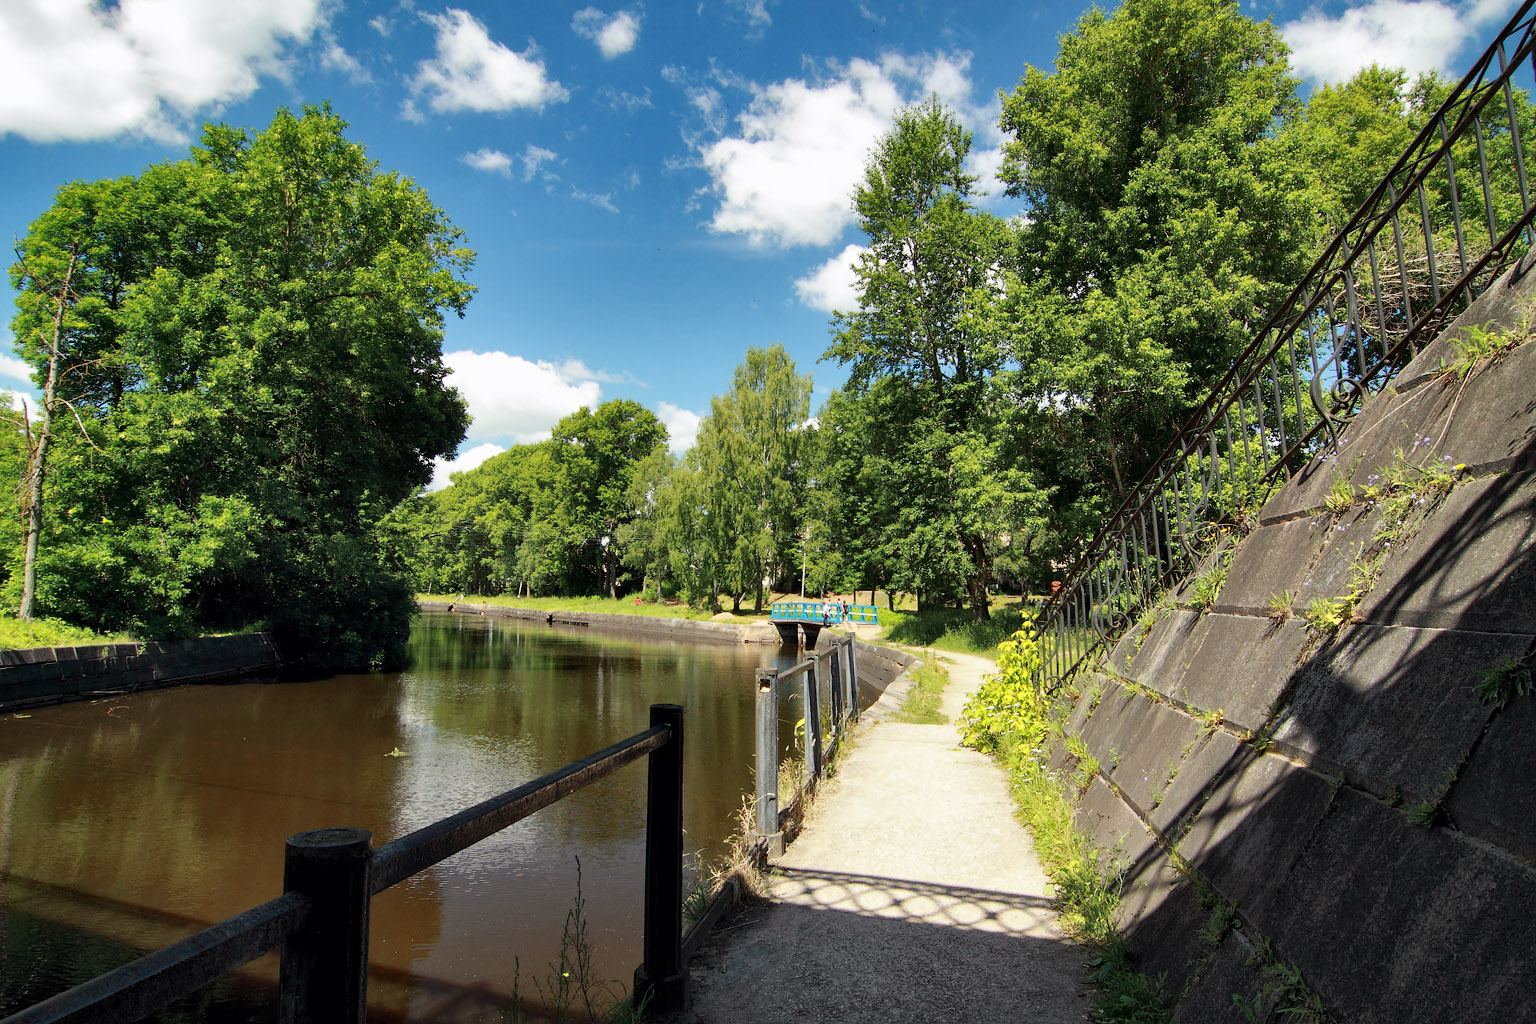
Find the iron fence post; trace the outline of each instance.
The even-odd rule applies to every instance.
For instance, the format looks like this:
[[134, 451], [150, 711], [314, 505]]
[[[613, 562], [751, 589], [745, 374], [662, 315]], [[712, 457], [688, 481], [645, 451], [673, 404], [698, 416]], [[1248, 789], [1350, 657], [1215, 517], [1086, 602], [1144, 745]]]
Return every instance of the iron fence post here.
[[656, 704], [651, 706], [651, 726], [666, 726], [671, 733], [668, 743], [649, 753], [645, 869], [643, 960], [634, 975], [633, 1000], [651, 1011], [681, 1010], [688, 1004], [687, 972], [681, 956], [682, 926], [683, 788], [684, 710], [680, 705]]
[[756, 775], [757, 801], [756, 810], [757, 832], [765, 840], [767, 856], [776, 857], [783, 854], [783, 833], [779, 826], [778, 764], [779, 756], [777, 669], [758, 669], [757, 674], [756, 729]]
[[306, 831], [287, 838], [285, 849], [284, 889], [303, 893], [312, 904], [302, 926], [291, 935], [282, 948], [280, 971], [281, 1020], [286, 1024], [362, 1024], [365, 1020], [370, 900], [371, 832], [357, 828], [340, 827]]

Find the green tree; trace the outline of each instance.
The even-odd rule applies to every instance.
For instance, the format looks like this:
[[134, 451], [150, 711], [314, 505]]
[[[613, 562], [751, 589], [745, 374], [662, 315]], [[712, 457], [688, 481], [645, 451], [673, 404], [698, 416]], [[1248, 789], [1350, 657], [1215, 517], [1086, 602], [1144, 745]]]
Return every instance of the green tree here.
[[47, 364], [39, 345], [53, 271], [70, 251], [77, 253], [76, 300], [65, 316], [60, 382], [80, 430], [54, 431], [49, 488], [57, 524], [39, 564], [38, 602], [49, 612], [87, 625], [165, 635], [265, 623], [298, 658], [320, 667], [395, 663], [402, 655], [412, 607], [403, 568], [374, 532], [386, 511], [430, 480], [432, 458], [452, 454], [468, 423], [463, 401], [445, 382], [441, 345], [444, 314], [462, 312], [472, 292], [463, 277], [472, 259], [457, 230], [412, 181], [378, 170], [328, 107], [280, 112], [262, 133], [211, 124], [189, 160], [159, 165], [136, 177], [66, 186], [22, 242], [12, 278], [20, 294], [13, 330], [20, 353], [44, 374]]
[[571, 549], [596, 560], [602, 588], [612, 598], [617, 597], [619, 569], [623, 561], [619, 532], [637, 513], [629, 501], [629, 491], [639, 463], [667, 444], [667, 430], [652, 412], [633, 400], [620, 399], [602, 403], [595, 411], [583, 407], [559, 422], [552, 432], [550, 449], [558, 481], [564, 530]]
[[1010, 135], [1000, 176], [1025, 204], [1009, 304], [1016, 436], [1029, 439], [1022, 458], [1052, 495], [1052, 523], [1038, 528], [1046, 556], [1070, 558], [1104, 510], [1135, 486], [1201, 397], [1224, 374], [1267, 313], [1306, 269], [1317, 232], [1313, 180], [1282, 136], [1300, 111], [1283, 41], [1273, 25], [1243, 17], [1235, 0], [1129, 0], [1110, 14], [1091, 9], [1062, 40], [1053, 73], [1029, 67], [1022, 81], [1004, 101], [1000, 126]]
[[803, 450], [812, 379], [800, 374], [781, 344], [765, 348], [751, 348], [734, 372], [731, 392], [712, 398], [711, 413], [701, 425], [692, 454], [700, 468], [709, 516], [708, 524], [722, 572], [720, 583], [738, 608], [743, 594], [753, 592], [755, 610], [762, 611], [764, 579], [780, 578], [790, 562], [804, 509]]
[[892, 130], [879, 141], [852, 200], [870, 243], [857, 268], [860, 309], [834, 318], [835, 338], [826, 355], [851, 369], [845, 398], [864, 407], [863, 457], [871, 468], [853, 473], [881, 479], [882, 499], [866, 520], [876, 522], [889, 539], [884, 556], [896, 569], [895, 586], [941, 596], [962, 588], [977, 619], [989, 618], [989, 538], [1006, 529], [1018, 482], [999, 461], [995, 382], [1007, 363], [1002, 321], [997, 314], [1010, 235], [1003, 221], [977, 210], [972, 199], [975, 179], [964, 170], [973, 139], [936, 100], [900, 113]]

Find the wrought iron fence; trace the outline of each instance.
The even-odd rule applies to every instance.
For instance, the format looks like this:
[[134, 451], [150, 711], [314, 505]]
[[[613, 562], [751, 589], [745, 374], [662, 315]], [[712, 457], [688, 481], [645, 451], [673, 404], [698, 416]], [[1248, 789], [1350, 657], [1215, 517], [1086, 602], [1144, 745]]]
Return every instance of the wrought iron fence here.
[[1058, 688], [1212, 550], [1222, 526], [1250, 518], [1291, 474], [1338, 448], [1341, 429], [1458, 313], [1530, 250], [1536, 239], [1523, 134], [1531, 134], [1536, 111], [1513, 81], [1528, 62], [1536, 72], [1536, 0], [1527, 0], [1441, 106], [1429, 116], [1411, 144], [1264, 325], [1140, 483], [1106, 521], [1037, 619], [1048, 649], [1039, 677], [1048, 689]]

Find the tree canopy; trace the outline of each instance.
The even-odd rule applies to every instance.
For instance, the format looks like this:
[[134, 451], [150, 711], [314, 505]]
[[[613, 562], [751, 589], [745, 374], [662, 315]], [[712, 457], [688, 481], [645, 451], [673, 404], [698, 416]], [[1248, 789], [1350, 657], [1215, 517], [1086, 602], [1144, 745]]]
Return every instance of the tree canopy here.
[[468, 424], [465, 404], [445, 382], [441, 345], [444, 315], [462, 313], [473, 291], [463, 278], [473, 259], [458, 230], [412, 181], [379, 170], [328, 107], [307, 107], [299, 117], [282, 110], [261, 133], [210, 124], [187, 160], [153, 166], [137, 177], [66, 185], [20, 244], [11, 279], [20, 293], [13, 329], [20, 354], [46, 375], [49, 308], [71, 253], [78, 263], [64, 311], [46, 502], [49, 524], [40, 561], [39, 602], [48, 612], [104, 629], [129, 628], [161, 637], [261, 623], [277, 632], [294, 653], [319, 665], [361, 666], [398, 662], [412, 605], [403, 577], [384, 557], [372, 528], [389, 508], [430, 480], [432, 459], [453, 454]]

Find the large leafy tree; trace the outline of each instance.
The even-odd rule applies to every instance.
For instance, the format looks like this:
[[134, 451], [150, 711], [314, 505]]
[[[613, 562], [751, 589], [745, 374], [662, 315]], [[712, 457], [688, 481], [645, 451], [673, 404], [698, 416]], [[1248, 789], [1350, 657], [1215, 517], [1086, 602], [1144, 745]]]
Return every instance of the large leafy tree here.
[[869, 469], [843, 468], [843, 479], [870, 477], [882, 481], [874, 496], [878, 506], [834, 513], [876, 524], [890, 538], [880, 560], [895, 566], [895, 586], [941, 595], [963, 590], [977, 619], [988, 618], [991, 541], [1007, 529], [1015, 496], [1029, 492], [1000, 460], [995, 384], [1007, 358], [997, 310], [1010, 235], [1004, 223], [974, 207], [974, 177], [964, 169], [973, 139], [936, 100], [903, 112], [875, 148], [852, 202], [870, 242], [857, 267], [859, 310], [836, 316], [834, 340], [826, 355], [850, 368], [845, 400], [863, 407], [859, 415], [836, 418], [839, 429], [863, 422], [862, 455]]
[[138, 177], [66, 186], [22, 242], [11, 278], [21, 294], [13, 329], [20, 353], [46, 374], [42, 320], [67, 253], [78, 262], [60, 344], [59, 395], [68, 403], [71, 430], [54, 426], [48, 500], [55, 524], [39, 562], [38, 600], [47, 611], [90, 625], [166, 635], [264, 622], [300, 657], [317, 665], [359, 667], [399, 660], [412, 608], [402, 570], [373, 531], [384, 512], [430, 480], [432, 458], [454, 452], [468, 419], [440, 358], [444, 315], [462, 312], [473, 291], [463, 279], [473, 257], [450, 222], [410, 180], [379, 170], [328, 107], [279, 112], [264, 132], [210, 125], [188, 160], [154, 166]]
[[755, 609], [762, 610], [764, 579], [779, 578], [791, 560], [804, 510], [804, 469], [802, 460], [812, 378], [796, 373], [795, 364], [781, 344], [765, 348], [751, 348], [733, 374], [732, 390], [711, 400], [711, 413], [701, 425], [691, 457], [699, 469], [707, 510], [706, 535], [712, 537], [721, 573], [719, 584], [738, 606], [742, 595], [753, 592]]
[[1016, 358], [1015, 395], [1029, 464], [1052, 491], [1054, 512], [1042, 533], [1063, 556], [1072, 555], [1076, 538], [1136, 484], [1205, 392], [1221, 377], [1275, 302], [1284, 296], [1307, 266], [1318, 220], [1310, 173], [1282, 137], [1301, 109], [1288, 68], [1287, 50], [1274, 25], [1243, 17], [1235, 0], [1128, 0], [1110, 14], [1092, 8], [1065, 37], [1052, 73], [1031, 67], [1004, 103], [1000, 126], [1010, 135], [1000, 176], [1026, 205], [1014, 267], [1018, 278], [1009, 306], [1010, 344]]
[[619, 568], [623, 561], [618, 531], [632, 520], [637, 510], [629, 503], [629, 490], [640, 462], [667, 445], [667, 430], [654, 413], [631, 399], [617, 399], [601, 404], [593, 411], [583, 407], [561, 420], [552, 433], [550, 449], [557, 477], [565, 535], [572, 551], [596, 564], [602, 587], [612, 598], [617, 596]]

